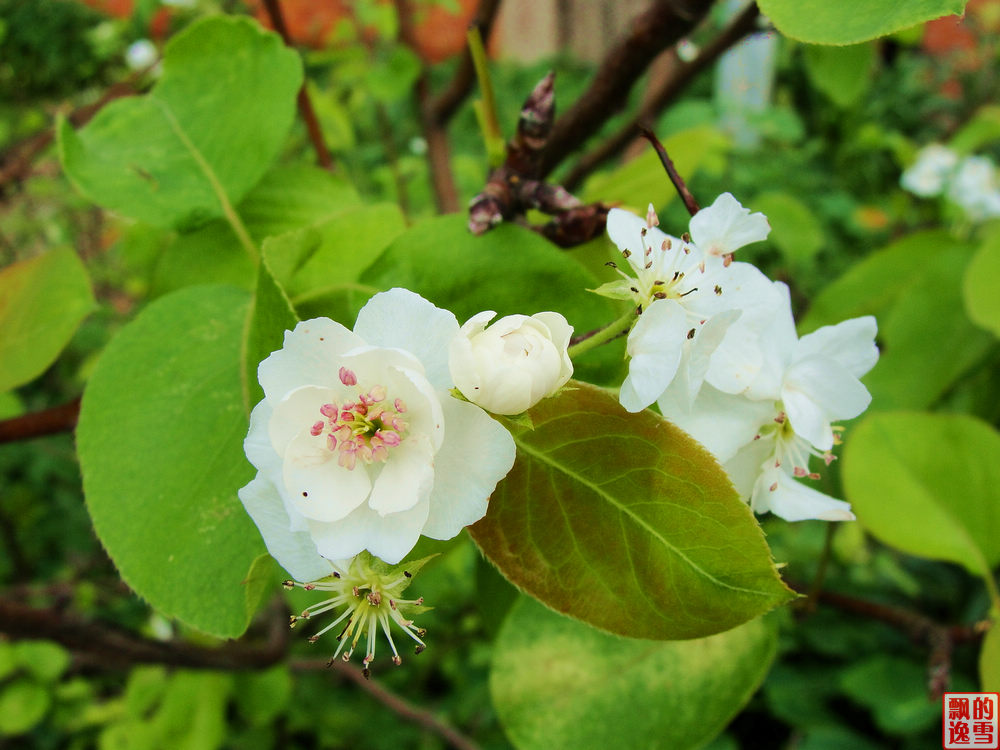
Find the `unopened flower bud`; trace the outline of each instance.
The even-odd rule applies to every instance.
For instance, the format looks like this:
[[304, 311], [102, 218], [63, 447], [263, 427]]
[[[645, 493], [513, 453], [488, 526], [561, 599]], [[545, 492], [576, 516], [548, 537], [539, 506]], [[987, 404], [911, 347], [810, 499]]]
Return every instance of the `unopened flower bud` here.
[[573, 330], [562, 315], [554, 312], [543, 312], [532, 316], [514, 315], [501, 318], [487, 328], [487, 324], [497, 313], [488, 310], [471, 318], [451, 344], [449, 366], [455, 385], [468, 400], [493, 413], [507, 415], [520, 414], [564, 386], [574, 370], [566, 350]]

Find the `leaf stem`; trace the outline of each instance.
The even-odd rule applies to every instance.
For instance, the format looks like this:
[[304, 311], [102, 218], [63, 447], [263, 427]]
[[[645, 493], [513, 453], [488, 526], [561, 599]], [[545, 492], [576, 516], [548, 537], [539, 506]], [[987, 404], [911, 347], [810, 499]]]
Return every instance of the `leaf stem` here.
[[471, 58], [483, 99], [476, 103], [475, 111], [482, 130], [490, 168], [496, 168], [503, 163], [505, 155], [505, 144], [497, 117], [495, 97], [488, 69], [487, 57], [479, 27], [472, 25], [467, 32], [468, 45]]
[[592, 333], [568, 348], [569, 358], [574, 359], [583, 354], [628, 332], [636, 315], [636, 311], [633, 307], [625, 314], [607, 326]]

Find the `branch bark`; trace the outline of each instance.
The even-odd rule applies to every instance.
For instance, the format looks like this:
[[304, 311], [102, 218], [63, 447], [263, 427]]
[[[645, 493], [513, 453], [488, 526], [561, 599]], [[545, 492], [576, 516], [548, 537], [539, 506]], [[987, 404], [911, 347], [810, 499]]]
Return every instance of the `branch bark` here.
[[[905, 633], [915, 641], [925, 644], [929, 649], [928, 672], [928, 691], [931, 699], [937, 700], [947, 688], [950, 679], [951, 657], [955, 645], [981, 640], [986, 628], [983, 623], [972, 625], [948, 625], [942, 624], [919, 612], [821, 589], [813, 595], [816, 600], [847, 612], [883, 622]], [[801, 590], [799, 586], [790, 583], [790, 587]]]
[[624, 106], [631, 88], [656, 56], [692, 31], [710, 9], [714, 0], [656, 0], [652, 7], [632, 21], [629, 34], [610, 50], [601, 64], [589, 88], [555, 124], [541, 159], [541, 177], [546, 176], [570, 153], [580, 146], [602, 126], [610, 117]]
[[151, 663], [187, 668], [232, 670], [263, 669], [285, 658], [288, 642], [288, 626], [283, 604], [272, 606], [267, 639], [263, 645], [252, 647], [234, 643], [215, 649], [173, 641], [159, 641], [143, 637], [111, 625], [87, 620], [57, 608], [37, 609], [18, 602], [0, 599], [0, 632], [14, 639], [47, 639], [61, 644], [78, 655], [82, 661], [103, 668], [125, 668], [136, 664]]
[[0, 421], [0, 444], [28, 439], [73, 430], [77, 424], [81, 401], [79, 397], [74, 400], [65, 404], [41, 411], [5, 420]]
[[[432, 107], [430, 86], [426, 69], [422, 69], [414, 88], [418, 116], [427, 146], [427, 157], [433, 192], [438, 213], [454, 213], [459, 210], [460, 202], [450, 163], [450, 149], [444, 127], [435, 117]], [[412, 15], [413, 11], [409, 0], [393, 0], [400, 25], [400, 37], [410, 48], [416, 48]]]
[[298, 660], [291, 663], [293, 669], [299, 671], [318, 671], [329, 670], [350, 681], [373, 697], [403, 719], [413, 722], [438, 735], [457, 750], [479, 750], [479, 745], [447, 723], [439, 719], [431, 713], [413, 704], [374, 681], [364, 677], [362, 671], [338, 660], [332, 662], [308, 660]]
[[568, 190], [575, 190], [587, 176], [604, 163], [622, 152], [636, 137], [641, 124], [649, 121], [661, 112], [683, 92], [696, 76], [714, 64], [721, 55], [754, 30], [760, 15], [756, 3], [752, 3], [713, 40], [705, 46], [693, 61], [679, 64], [672, 74], [653, 93], [632, 119], [612, 135], [579, 159], [568, 173], [563, 183]]
[[[310, 141], [316, 154], [317, 164], [327, 170], [333, 170], [334, 166], [332, 158], [326, 146], [320, 125], [307, 90], [306, 82], [304, 80], [297, 96], [297, 104], [299, 112], [306, 126]], [[294, 46], [292, 41], [280, 7], [279, 0], [264, 0], [263, 4], [273, 27], [280, 34], [286, 45], [290, 47]]]

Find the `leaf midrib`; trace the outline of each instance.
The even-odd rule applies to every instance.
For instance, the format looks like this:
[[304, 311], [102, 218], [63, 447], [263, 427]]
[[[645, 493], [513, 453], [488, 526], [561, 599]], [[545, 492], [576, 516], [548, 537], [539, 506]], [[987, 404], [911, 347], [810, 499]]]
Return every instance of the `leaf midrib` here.
[[607, 492], [564, 465], [557, 462], [544, 453], [529, 446], [515, 435], [515, 443], [520, 450], [553, 469], [560, 472], [590, 490], [646, 531], [653, 537], [662, 543], [665, 549], [677, 557], [692, 570], [718, 587], [759, 597], [771, 599], [773, 595], [767, 592], [732, 585], [720, 580], [697, 564], [655, 530], [645, 521]]

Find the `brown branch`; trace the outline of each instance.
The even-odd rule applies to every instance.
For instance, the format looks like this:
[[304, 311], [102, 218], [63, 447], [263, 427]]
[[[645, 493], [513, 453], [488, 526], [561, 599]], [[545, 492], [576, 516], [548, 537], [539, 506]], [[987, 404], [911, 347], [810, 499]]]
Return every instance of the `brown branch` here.
[[[297, 104], [300, 115], [305, 123], [310, 141], [316, 154], [317, 164], [327, 170], [333, 170], [334, 166], [333, 161], [325, 142], [320, 125], [307, 90], [306, 80], [304, 81], [297, 95]], [[279, 0], [263, 0], [264, 6], [273, 27], [280, 35], [287, 46], [294, 47], [280, 7]]]
[[370, 679], [365, 678], [361, 670], [339, 660], [328, 661], [304, 660], [295, 660], [289, 665], [296, 671], [319, 671], [328, 669], [336, 674], [353, 682], [400, 717], [417, 724], [441, 737], [457, 750], [479, 750], [479, 745], [433, 714], [415, 705]]
[[41, 411], [5, 420], [0, 421], [0, 444], [28, 439], [67, 431], [71, 431], [75, 428], [79, 414], [81, 398], [77, 397], [74, 401]]
[[0, 599], [0, 632], [14, 639], [45, 639], [57, 642], [74, 652], [82, 662], [103, 668], [123, 668], [142, 663], [153, 663], [185, 668], [236, 670], [265, 668], [282, 660], [287, 653], [288, 629], [284, 606], [279, 599], [272, 608], [266, 643], [252, 647], [236, 643], [217, 648], [208, 648], [175, 641], [160, 641], [143, 637], [109, 624], [88, 620], [58, 608], [38, 609], [17, 602]]
[[597, 132], [610, 117], [624, 106], [632, 86], [658, 54], [674, 44], [693, 30], [710, 9], [714, 0], [656, 0], [651, 8], [634, 19], [630, 28], [630, 33], [611, 49], [602, 62], [589, 88], [555, 124], [550, 138], [542, 156], [541, 178], [550, 173], [564, 158]]
[[[905, 633], [915, 641], [925, 643], [930, 649], [928, 671], [928, 691], [932, 699], [939, 699], [949, 682], [952, 653], [955, 645], [978, 641], [986, 630], [983, 623], [972, 625], [944, 625], [916, 611], [880, 603], [830, 591], [822, 590], [814, 593], [814, 599], [836, 607], [840, 610], [883, 622]], [[791, 587], [798, 590], [802, 587], [789, 583]]]
[[652, 145], [658, 156], [661, 163], [689, 213], [692, 217], [699, 212], [700, 208], [696, 200], [677, 171], [665, 148], [654, 133], [648, 127], [641, 127], [640, 132]]
[[633, 118], [611, 136], [580, 158], [567, 175], [563, 183], [570, 191], [576, 189], [583, 179], [604, 163], [623, 152], [636, 136], [636, 132], [640, 124], [651, 120], [675, 100], [700, 73], [715, 63], [721, 55], [755, 29], [759, 15], [759, 10], [753, 2], [714, 39], [702, 49], [693, 61], [680, 64], [649, 97]]
[[[429, 114], [437, 126], [444, 126], [450, 120], [472, 89], [475, 81], [475, 69], [470, 52], [466, 47], [453, 78], [446, 88], [428, 104]], [[485, 44], [489, 38], [500, 4], [501, 0], [481, 0], [474, 19], [470, 25], [478, 27]]]
[[[437, 208], [439, 213], [453, 213], [459, 210], [460, 202], [450, 163], [450, 150], [445, 129], [436, 119], [432, 110], [430, 86], [426, 69], [422, 69], [414, 87], [414, 93], [420, 123], [427, 145], [427, 157], [433, 191]], [[394, 0], [400, 27], [400, 37], [412, 50], [416, 45], [410, 0]]]
[[[30, 176], [33, 162], [53, 141], [55, 136], [54, 128], [50, 127], [13, 145], [0, 156], [0, 195], [8, 184], [22, 182]], [[87, 123], [100, 109], [113, 100], [138, 93], [139, 88], [137, 84], [145, 75], [147, 71], [141, 71], [133, 74], [124, 81], [113, 84], [102, 94], [98, 100], [75, 110], [66, 117], [74, 127], [79, 127]]]

